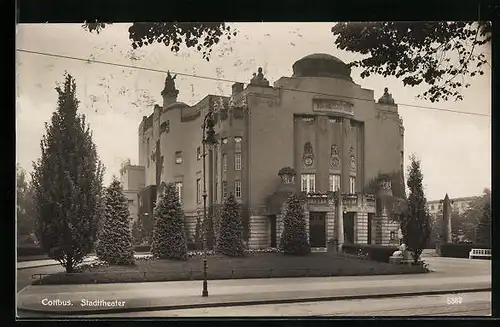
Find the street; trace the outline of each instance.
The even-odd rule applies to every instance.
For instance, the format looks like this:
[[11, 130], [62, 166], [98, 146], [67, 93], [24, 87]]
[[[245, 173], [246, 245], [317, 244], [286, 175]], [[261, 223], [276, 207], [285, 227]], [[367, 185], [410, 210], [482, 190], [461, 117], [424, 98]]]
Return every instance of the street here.
[[[255, 316], [274, 316], [278, 317], [295, 316], [486, 316], [491, 315], [491, 292], [481, 292], [479, 293], [472, 293], [426, 296], [419, 296], [385, 299], [372, 299], [300, 303], [244, 306], [193, 309], [138, 312], [114, 314], [103, 314], [84, 317], [218, 317], [229, 316], [234, 317]], [[450, 304], [461, 300], [461, 304]]]
[[[47, 314], [23, 312], [21, 317], [36, 316], [51, 316], [52, 310], [80, 311], [82, 315], [91, 308], [82, 307], [77, 305], [81, 299], [100, 300], [116, 299], [124, 302], [127, 309], [122, 312], [96, 314], [91, 311], [87, 312], [95, 317], [198, 316], [319, 316], [340, 315], [344, 316], [435, 315], [487, 315], [491, 313], [491, 299], [486, 287], [491, 287], [491, 261], [433, 257], [424, 257], [433, 272], [427, 274], [384, 276], [346, 277], [227, 280], [209, 281], [209, 298], [203, 298], [199, 295], [201, 283], [197, 281], [117, 284], [38, 286], [23, 290], [18, 296], [18, 308], [43, 309]], [[53, 273], [64, 270], [61, 266], [47, 266], [18, 270], [18, 291], [31, 282], [31, 275], [37, 273]], [[40, 300], [46, 298], [74, 301], [75, 305], [73, 309], [42, 306]], [[452, 297], [446, 296], [448, 291], [474, 289], [475, 291]], [[412, 296], [412, 293], [424, 292], [441, 290], [441, 295]], [[372, 298], [378, 294], [404, 294], [409, 295], [390, 298]], [[362, 295], [372, 299], [355, 299], [347, 300], [341, 296]], [[282, 303], [293, 299], [298, 300], [293, 303]], [[261, 301], [261, 305], [254, 302]]]

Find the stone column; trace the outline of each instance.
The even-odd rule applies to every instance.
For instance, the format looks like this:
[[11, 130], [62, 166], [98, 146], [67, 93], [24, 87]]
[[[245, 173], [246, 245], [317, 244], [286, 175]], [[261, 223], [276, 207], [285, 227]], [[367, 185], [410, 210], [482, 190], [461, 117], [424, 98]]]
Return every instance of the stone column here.
[[308, 236], [308, 241], [310, 244], [310, 236], [309, 229], [310, 225], [309, 218], [309, 211], [306, 204], [305, 206], [304, 204], [303, 208], [304, 212], [304, 217], [306, 228], [306, 232]]
[[338, 191], [336, 192], [337, 196], [336, 217], [337, 217], [336, 222], [336, 233], [338, 248], [338, 252], [342, 251], [342, 247], [344, 243], [344, 237], [343, 216], [343, 210], [341, 193], [342, 192]]
[[356, 232], [355, 238], [356, 242], [362, 244], [367, 244], [368, 242], [368, 214], [365, 212], [358, 212], [356, 215], [356, 228], [357, 234]]
[[447, 193], [443, 201], [443, 206], [442, 235], [442, 243], [452, 243], [451, 221], [451, 203]]
[[351, 133], [350, 118], [342, 118], [342, 131], [341, 154], [341, 191], [344, 193], [349, 193], [349, 188], [350, 166], [350, 157], [349, 153], [350, 145], [350, 131]]

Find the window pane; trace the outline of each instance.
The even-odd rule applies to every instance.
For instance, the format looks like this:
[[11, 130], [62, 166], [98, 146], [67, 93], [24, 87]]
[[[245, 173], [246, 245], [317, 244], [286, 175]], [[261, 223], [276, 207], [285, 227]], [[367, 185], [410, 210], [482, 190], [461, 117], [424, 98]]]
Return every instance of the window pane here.
[[241, 155], [240, 153], [236, 153], [235, 156], [235, 170], [241, 170]]
[[224, 154], [222, 156], [222, 169], [223, 171], [227, 171], [227, 156], [228, 155]]
[[301, 179], [301, 188], [302, 192], [307, 192], [307, 176], [304, 174], [302, 174]]
[[308, 175], [310, 176], [310, 188], [309, 192], [315, 192], [315, 175], [313, 174]]
[[240, 180], [236, 180], [235, 183], [235, 197], [237, 198], [241, 198], [241, 182]]

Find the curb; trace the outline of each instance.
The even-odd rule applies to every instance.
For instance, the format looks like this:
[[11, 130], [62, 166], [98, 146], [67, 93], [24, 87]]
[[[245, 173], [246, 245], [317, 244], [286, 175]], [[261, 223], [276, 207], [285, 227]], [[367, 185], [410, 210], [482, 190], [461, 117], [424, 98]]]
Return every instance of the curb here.
[[352, 300], [369, 299], [385, 299], [399, 297], [407, 297], [422, 296], [466, 293], [491, 292], [491, 287], [483, 288], [451, 290], [416, 292], [382, 294], [362, 295], [348, 295], [313, 298], [289, 299], [263, 300], [240, 301], [212, 303], [185, 304], [150, 307], [124, 308], [114, 308], [103, 310], [78, 310], [69, 312], [65, 311], [48, 311], [24, 309], [17, 308], [17, 313], [39, 313], [48, 316], [54, 315], [59, 316], [69, 316], [76, 315], [81, 316], [118, 313], [143, 312], [154, 311], [164, 311], [203, 308], [229, 307], [258, 305], [281, 304], [313, 302]]

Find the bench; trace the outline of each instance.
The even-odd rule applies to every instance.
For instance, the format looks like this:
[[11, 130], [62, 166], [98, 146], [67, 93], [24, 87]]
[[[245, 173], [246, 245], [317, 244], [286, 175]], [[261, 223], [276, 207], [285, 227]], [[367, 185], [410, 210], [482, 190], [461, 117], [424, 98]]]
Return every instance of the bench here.
[[473, 259], [474, 257], [485, 258], [490, 258], [491, 260], [491, 249], [477, 249], [473, 248], [469, 253], [469, 259]]

